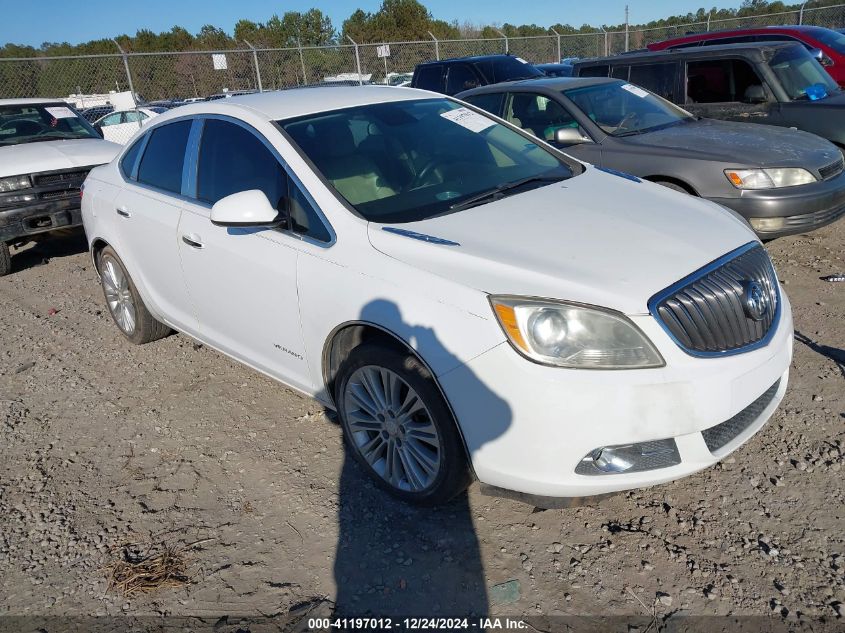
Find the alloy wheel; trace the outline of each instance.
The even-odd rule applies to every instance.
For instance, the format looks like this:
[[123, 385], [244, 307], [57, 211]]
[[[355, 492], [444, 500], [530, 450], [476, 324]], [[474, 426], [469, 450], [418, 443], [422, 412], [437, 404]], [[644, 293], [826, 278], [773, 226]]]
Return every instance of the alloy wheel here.
[[136, 325], [136, 308], [133, 296], [129, 286], [129, 281], [122, 269], [113, 259], [106, 258], [103, 265], [102, 280], [108, 307], [118, 325], [126, 334], [130, 335], [134, 332]]
[[442, 454], [441, 439], [428, 408], [414, 389], [397, 374], [386, 368], [370, 365], [355, 370], [347, 381], [344, 393], [344, 412], [352, 445], [379, 476], [396, 489], [411, 492], [422, 492], [433, 484], [441, 468]]

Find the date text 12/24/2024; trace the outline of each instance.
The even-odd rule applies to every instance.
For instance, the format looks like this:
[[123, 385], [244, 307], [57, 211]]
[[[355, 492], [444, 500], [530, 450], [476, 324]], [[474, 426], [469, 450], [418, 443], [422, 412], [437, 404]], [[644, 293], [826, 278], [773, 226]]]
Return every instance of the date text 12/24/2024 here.
[[309, 618], [308, 623], [308, 629], [314, 631], [351, 630], [385, 631], [390, 630], [520, 630], [528, 629], [528, 624], [519, 618], [493, 617], [465, 618], [428, 618], [422, 617], [400, 618], [391, 618], [363, 617], [361, 618]]

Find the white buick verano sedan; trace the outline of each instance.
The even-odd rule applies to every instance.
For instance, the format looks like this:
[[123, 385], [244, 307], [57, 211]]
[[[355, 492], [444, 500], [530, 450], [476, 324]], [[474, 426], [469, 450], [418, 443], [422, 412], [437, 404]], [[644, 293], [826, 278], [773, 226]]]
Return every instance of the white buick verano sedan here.
[[404, 500], [429, 504], [444, 502], [463, 490], [474, 476], [493, 493], [516, 495], [548, 507], [582, 497], [670, 481], [711, 465], [747, 441], [773, 413], [786, 389], [793, 331], [790, 308], [766, 252], [743, 220], [719, 206], [622, 174], [575, 161], [519, 129], [451, 98], [411, 89], [369, 86], [296, 89], [186, 106], [156, 117], [111, 164], [93, 170], [85, 183], [82, 217], [109, 308], [120, 331], [133, 343], [149, 343], [176, 329], [336, 409], [352, 454], [381, 485]]

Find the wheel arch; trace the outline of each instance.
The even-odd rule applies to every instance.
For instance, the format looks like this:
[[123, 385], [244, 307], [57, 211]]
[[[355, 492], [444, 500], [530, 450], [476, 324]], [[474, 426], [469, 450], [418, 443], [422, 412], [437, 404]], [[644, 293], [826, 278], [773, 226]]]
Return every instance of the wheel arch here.
[[471, 456], [460, 424], [448, 398], [431, 367], [409, 343], [396, 333], [376, 323], [358, 320], [345, 322], [335, 327], [326, 339], [321, 356], [323, 382], [327, 399], [332, 406], [337, 409], [334, 399], [334, 381], [341, 364], [346, 357], [353, 349], [366, 342], [380, 342], [388, 347], [411, 354], [426, 368], [451, 414], [463, 447], [468, 465], [475, 477]]
[[103, 239], [98, 237], [91, 240], [90, 251], [91, 257], [94, 268], [99, 276], [99, 258], [102, 251], [110, 244]]
[[685, 189], [690, 194], [699, 197], [701, 196], [691, 184], [679, 178], [665, 175], [656, 174], [654, 175], [644, 176], [643, 178], [648, 181], [658, 184], [662, 181], [675, 184]]

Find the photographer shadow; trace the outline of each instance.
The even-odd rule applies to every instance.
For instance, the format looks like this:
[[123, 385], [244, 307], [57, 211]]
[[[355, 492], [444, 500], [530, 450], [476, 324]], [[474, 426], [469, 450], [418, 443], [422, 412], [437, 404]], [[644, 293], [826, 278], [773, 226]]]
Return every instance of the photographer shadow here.
[[[414, 617], [485, 616], [488, 612], [488, 595], [480, 548], [466, 491], [444, 506], [432, 508], [417, 507], [395, 499], [373, 484], [368, 473], [358, 464], [345, 445], [344, 462], [340, 478], [338, 515], [339, 533], [334, 568], [337, 589], [335, 612], [337, 616]], [[376, 300], [364, 307], [361, 316], [362, 321], [388, 325], [430, 358], [452, 359], [451, 366], [457, 367], [461, 364], [441, 343], [433, 329], [404, 323], [398, 307], [387, 300]], [[470, 375], [471, 388], [484, 399], [484, 436], [475, 448], [501, 435], [510, 426], [511, 412], [509, 405], [463, 367], [462, 372]]]

